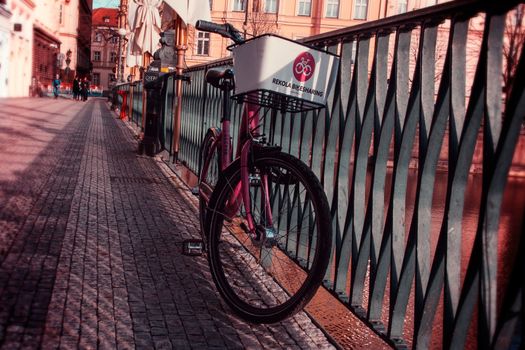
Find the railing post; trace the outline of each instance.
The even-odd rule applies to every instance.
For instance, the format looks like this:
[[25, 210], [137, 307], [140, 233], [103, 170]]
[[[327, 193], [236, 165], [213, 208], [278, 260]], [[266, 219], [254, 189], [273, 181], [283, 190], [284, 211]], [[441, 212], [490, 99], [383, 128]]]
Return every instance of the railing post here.
[[[172, 142], [173, 162], [176, 162], [178, 158], [180, 139], [182, 104], [182, 80], [176, 78], [175, 82], [176, 86], [176, 94], [175, 98], [176, 104], [175, 112], [173, 116], [173, 135]], [[184, 67], [184, 58], [187, 47], [186, 43], [187, 37], [187, 30], [180, 18], [177, 21], [177, 40], [176, 44], [177, 54], [177, 60], [176, 69], [177, 75], [182, 75]]]
[[130, 83], [129, 86], [129, 98], [127, 115], [129, 121], [132, 121], [133, 117], [133, 110], [134, 96], [134, 92], [133, 90], [134, 84]]

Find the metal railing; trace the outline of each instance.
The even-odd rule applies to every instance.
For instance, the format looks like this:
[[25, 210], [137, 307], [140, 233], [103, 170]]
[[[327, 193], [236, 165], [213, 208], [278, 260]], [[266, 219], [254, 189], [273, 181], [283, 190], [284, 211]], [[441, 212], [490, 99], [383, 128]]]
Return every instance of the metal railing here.
[[[342, 55], [337, 82], [325, 110], [293, 115], [265, 110], [264, 131], [270, 141], [306, 162], [321, 180], [330, 203], [334, 236], [330, 268], [325, 277], [325, 287], [379, 335], [394, 347], [428, 348], [437, 345], [447, 348], [464, 348], [467, 341], [481, 348], [509, 348], [523, 343], [525, 263], [525, 239], [520, 238], [524, 223], [520, 212], [517, 224], [502, 228], [500, 218], [510, 168], [523, 160], [523, 153], [515, 155], [517, 144], [525, 138], [522, 132], [525, 113], [525, 55], [517, 54], [512, 72], [514, 81], [512, 89], [505, 89], [502, 76], [512, 62], [504, 54], [509, 42], [506, 31], [518, 1], [500, 2], [461, 0], [308, 38], [304, 42]], [[193, 82], [183, 86], [180, 150], [177, 157], [198, 174], [200, 143], [209, 127], [219, 125], [221, 102], [218, 90], [204, 84], [205, 71], [215, 66], [232, 65], [230, 59], [186, 69]], [[165, 148], [171, 151], [171, 117], [164, 117]], [[233, 104], [232, 130], [237, 131], [242, 105]], [[517, 207], [523, 209], [523, 195], [518, 197]], [[238, 136], [234, 133], [231, 138], [235, 146]], [[508, 248], [501, 248], [502, 238]]]
[[[160, 110], [160, 132], [158, 136], [160, 140], [162, 147], [171, 154], [173, 145], [173, 119], [175, 99], [175, 80], [173, 75], [165, 75], [161, 77], [161, 99], [163, 104]], [[113, 96], [114, 100], [113, 104], [120, 109], [122, 108], [122, 98], [115, 92], [124, 91], [127, 95], [127, 99], [126, 114], [129, 120], [139, 128], [144, 129], [144, 123], [143, 96], [144, 89], [142, 80], [129, 84], [121, 84], [113, 88]]]

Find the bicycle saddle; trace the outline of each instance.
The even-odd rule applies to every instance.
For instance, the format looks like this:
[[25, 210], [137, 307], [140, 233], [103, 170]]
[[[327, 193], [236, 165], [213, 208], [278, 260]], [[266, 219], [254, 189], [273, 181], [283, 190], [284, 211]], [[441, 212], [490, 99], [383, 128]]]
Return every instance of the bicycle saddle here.
[[230, 68], [215, 68], [207, 71], [206, 76], [206, 81], [213, 86], [220, 89], [224, 90], [228, 90], [228, 91], [233, 89], [234, 85], [232, 80], [234, 76], [234, 71]]

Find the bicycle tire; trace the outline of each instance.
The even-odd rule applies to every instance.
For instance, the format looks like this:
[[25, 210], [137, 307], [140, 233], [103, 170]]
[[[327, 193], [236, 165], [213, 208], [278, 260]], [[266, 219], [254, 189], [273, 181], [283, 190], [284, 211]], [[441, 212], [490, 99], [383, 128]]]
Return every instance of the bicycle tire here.
[[200, 146], [199, 173], [199, 182], [198, 186], [199, 192], [199, 216], [201, 227], [201, 232], [205, 233], [204, 226], [206, 218], [206, 209], [213, 190], [218, 180], [221, 168], [220, 153], [220, 145], [216, 142], [220, 136], [220, 129], [214, 128], [209, 128]]
[[[268, 194], [272, 208], [273, 224], [278, 230], [273, 239], [256, 240], [249, 238], [243, 225], [246, 210], [241, 204], [236, 217], [225, 219], [224, 210], [233, 190], [240, 182], [240, 160], [236, 161], [225, 170], [216, 186], [209, 203], [209, 210], [206, 225], [209, 232], [208, 259], [214, 281], [221, 295], [234, 312], [242, 318], [252, 323], [272, 323], [280, 321], [293, 315], [307, 304], [320, 286], [328, 265], [332, 239], [329, 208], [325, 193], [315, 174], [300, 160], [286, 153], [278, 152], [267, 154], [253, 155], [249, 166], [250, 176], [250, 193], [252, 197], [252, 209], [260, 226], [264, 220], [263, 203], [258, 210], [256, 203]], [[263, 193], [263, 181], [268, 183], [268, 193]], [[255, 179], [258, 175], [261, 180], [258, 186]], [[305, 203], [299, 203], [300, 199], [305, 199]], [[286, 214], [280, 218], [275, 214]], [[285, 181], [279, 181], [281, 174]], [[298, 232], [292, 232], [296, 226]]]

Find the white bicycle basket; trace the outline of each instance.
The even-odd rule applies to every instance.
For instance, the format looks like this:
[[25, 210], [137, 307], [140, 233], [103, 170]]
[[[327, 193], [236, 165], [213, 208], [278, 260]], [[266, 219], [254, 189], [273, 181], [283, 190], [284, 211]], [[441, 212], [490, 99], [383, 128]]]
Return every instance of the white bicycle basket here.
[[235, 90], [233, 98], [239, 101], [247, 102], [288, 112], [298, 112], [325, 107], [328, 96], [335, 83], [339, 59], [337, 55], [301, 44], [291, 40], [274, 35], [267, 34], [249, 40], [242, 44], [233, 47], [233, 62], [235, 74]]

